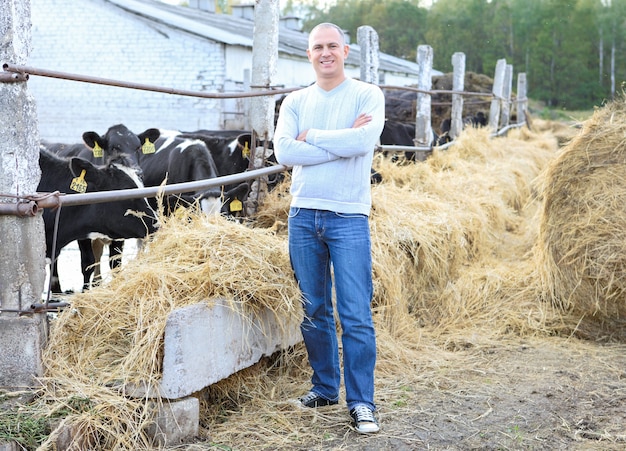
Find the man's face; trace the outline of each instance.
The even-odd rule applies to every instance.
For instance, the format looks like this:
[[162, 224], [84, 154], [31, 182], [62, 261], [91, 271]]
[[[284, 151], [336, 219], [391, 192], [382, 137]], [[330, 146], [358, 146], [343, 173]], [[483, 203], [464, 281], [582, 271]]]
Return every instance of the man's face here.
[[344, 63], [349, 51], [349, 46], [344, 44], [343, 38], [335, 28], [329, 27], [325, 27], [315, 30], [309, 37], [309, 47], [307, 50], [308, 59], [312, 64], [318, 78], [332, 79], [338, 77], [343, 77], [344, 73]]

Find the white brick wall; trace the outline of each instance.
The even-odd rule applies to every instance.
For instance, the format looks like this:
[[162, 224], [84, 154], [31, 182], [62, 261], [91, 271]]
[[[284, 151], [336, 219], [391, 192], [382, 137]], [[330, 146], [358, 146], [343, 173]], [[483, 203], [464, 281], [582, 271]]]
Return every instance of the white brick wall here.
[[[103, 0], [32, 0], [32, 53], [27, 65], [43, 69], [195, 91], [221, 92], [225, 82], [224, 52], [222, 45], [153, 23], [123, 11]], [[28, 86], [36, 100], [40, 134], [43, 139], [67, 143], [80, 142], [83, 131], [92, 130], [102, 134], [113, 124], [123, 123], [137, 133], [151, 127], [186, 130], [223, 128], [221, 100], [181, 96], [56, 79], [31, 75]]]

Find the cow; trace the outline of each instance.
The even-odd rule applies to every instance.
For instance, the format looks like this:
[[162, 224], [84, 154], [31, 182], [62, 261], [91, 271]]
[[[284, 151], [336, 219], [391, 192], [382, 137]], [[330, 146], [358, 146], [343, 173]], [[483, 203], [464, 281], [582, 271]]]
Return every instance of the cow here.
[[[408, 123], [390, 120], [386, 120], [379, 141], [381, 145], [415, 146], [416, 127], [414, 123]], [[446, 132], [440, 136], [432, 129], [432, 140], [427, 147], [438, 146], [450, 141]], [[418, 159], [415, 151], [406, 151], [405, 156], [406, 160], [411, 161], [415, 161]], [[427, 155], [431, 152], [428, 150]], [[395, 156], [394, 161], [398, 158]]]
[[[203, 141], [197, 139], [181, 137], [179, 132], [173, 131], [160, 130], [160, 136], [154, 144], [154, 152], [138, 155], [139, 164], [144, 173], [144, 181], [147, 186], [158, 186], [165, 182], [169, 184], [174, 184], [216, 178], [219, 174], [213, 158]], [[189, 204], [199, 201], [202, 210], [209, 213], [222, 211], [221, 190], [216, 188], [168, 196], [165, 203], [166, 213], [170, 213], [179, 204]]]
[[[150, 148], [159, 136], [159, 130], [155, 128], [150, 128], [139, 134], [134, 133], [121, 123], [111, 126], [102, 136], [93, 131], [84, 132], [82, 136], [84, 142], [75, 144], [55, 143], [42, 140], [39, 146], [60, 156], [69, 157], [80, 157], [97, 165], [105, 165], [116, 163], [133, 168], [139, 177], [143, 175], [136, 156], [140, 153], [142, 148]], [[81, 268], [84, 280], [83, 288], [88, 288], [93, 273], [95, 279], [99, 277], [100, 270], [99, 265], [100, 260], [96, 259], [96, 255], [102, 255], [103, 240], [99, 239], [93, 240], [87, 239], [78, 241], [78, 245], [81, 255]], [[103, 238], [109, 246], [109, 263], [111, 270], [121, 266], [121, 255], [123, 247], [123, 241]]]
[[[263, 166], [278, 165], [273, 152], [273, 144], [271, 140], [266, 142], [260, 140], [253, 143], [253, 137], [251, 132], [244, 130], [197, 130], [195, 131], [182, 131], [179, 136], [202, 140], [212, 154], [220, 176], [235, 174], [256, 168], [251, 161], [252, 153], [263, 151], [264, 155], [255, 155], [255, 157], [263, 157]], [[284, 172], [268, 176], [266, 181], [269, 192], [284, 179]], [[232, 185], [224, 187], [231, 190]]]
[[[157, 230], [158, 222], [155, 212], [145, 198], [62, 207], [59, 211], [45, 209], [43, 213], [46, 241], [46, 256], [55, 262], [62, 248], [72, 241], [89, 238], [98, 234], [107, 236], [113, 239], [143, 238]], [[98, 166], [80, 157], [61, 157], [40, 147], [39, 163], [41, 170], [41, 177], [37, 192], [67, 192], [72, 189], [86, 192], [107, 191], [125, 189], [142, 188], [143, 184], [135, 172], [127, 167], [116, 163], [102, 166]], [[61, 292], [57, 274], [51, 274], [52, 292]], [[55, 221], [58, 213], [58, 229], [55, 237]]]
[[487, 127], [487, 118], [484, 112], [478, 111], [475, 115], [471, 116], [466, 116], [463, 120], [464, 126], [469, 126], [477, 128], [483, 127]]

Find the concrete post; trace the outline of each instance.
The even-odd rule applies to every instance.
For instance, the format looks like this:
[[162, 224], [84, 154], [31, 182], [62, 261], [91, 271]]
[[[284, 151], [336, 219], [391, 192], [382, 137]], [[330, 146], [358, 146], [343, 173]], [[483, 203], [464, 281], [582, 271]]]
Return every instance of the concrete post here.
[[501, 116], [500, 123], [503, 128], [508, 126], [510, 122], [510, 110], [512, 89], [513, 71], [513, 66], [507, 63], [505, 70], [504, 82], [503, 87], [503, 98], [501, 112]]
[[[278, 0], [257, 0], [255, 4], [255, 11], [252, 63], [251, 86], [252, 90], [266, 90], [272, 86], [277, 73], [279, 25], [280, 10]], [[253, 134], [259, 137], [267, 143], [273, 138], [274, 128], [275, 100], [273, 96], [250, 97], [250, 104], [249, 116]], [[247, 215], [254, 215], [261, 199], [265, 197], [267, 186], [254, 180], [246, 204]], [[256, 153], [265, 152], [265, 148], [256, 148], [251, 149], [251, 168], [255, 169]], [[269, 156], [264, 154], [262, 158]]]
[[[463, 128], [463, 121], [462, 117], [464, 100], [462, 94], [452, 94], [451, 121], [451, 125], [449, 135], [452, 139], [458, 138]], [[461, 52], [457, 52], [453, 54], [451, 61], [453, 68], [453, 91], [460, 92], [464, 92], [465, 60], [465, 54]]]
[[[45, 281], [45, 238], [42, 218], [38, 216], [32, 217], [0, 216], [0, 386], [14, 388], [35, 387], [35, 377], [42, 374], [41, 352], [46, 340], [47, 325], [45, 313], [21, 315], [14, 310], [26, 310], [34, 303], [40, 303]], [[35, 103], [28, 91], [26, 82], [0, 83], [0, 202], [12, 203], [17, 201], [14, 196], [35, 194], [40, 177], [38, 145], [39, 141]], [[3, 39], [0, 43], [0, 62], [25, 65], [31, 49], [31, 0], [3, 0], [0, 4], [0, 35]]]
[[503, 98], [504, 85], [504, 81], [506, 69], [506, 59], [501, 59], [497, 61], [494, 78], [494, 82], [492, 90], [494, 97], [491, 103], [488, 126], [492, 129], [493, 132], [497, 132], [499, 123], [502, 98]]
[[517, 101], [516, 105], [517, 119], [517, 124], [522, 124], [526, 122], [527, 101], [527, 84], [526, 73], [519, 73], [517, 81]]
[[370, 26], [360, 26], [357, 30], [357, 42], [361, 49], [360, 74], [361, 81], [379, 85], [379, 77], [378, 73], [379, 69], [379, 37], [375, 30]]
[[430, 146], [433, 141], [433, 136], [431, 120], [431, 107], [432, 101], [430, 91], [432, 87], [432, 78], [433, 50], [431, 46], [425, 45], [419, 45], [417, 53], [417, 62], [419, 66], [418, 73], [418, 89], [425, 92], [418, 92], [416, 104], [416, 127], [415, 146]]

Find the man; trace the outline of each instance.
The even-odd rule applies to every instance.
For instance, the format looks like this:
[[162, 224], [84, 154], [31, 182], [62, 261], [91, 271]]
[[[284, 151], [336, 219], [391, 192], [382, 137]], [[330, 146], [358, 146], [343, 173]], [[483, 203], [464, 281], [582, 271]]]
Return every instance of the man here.
[[384, 96], [379, 87], [346, 77], [343, 65], [349, 52], [342, 30], [333, 23], [321, 23], [310, 32], [307, 54], [316, 75], [316, 83], [287, 96], [282, 104], [274, 138], [275, 154], [279, 163], [292, 167], [291, 202], [288, 225], [290, 260], [302, 294], [305, 317], [301, 328], [313, 373], [311, 391], [298, 400], [303, 406], [315, 408], [338, 403], [340, 379], [339, 351], [332, 299], [332, 281], [334, 276], [337, 310], [342, 333], [344, 379], [347, 407], [359, 433], [375, 433], [380, 429], [374, 414], [374, 371], [376, 356], [376, 343], [371, 311], [371, 302], [373, 293], [371, 247], [368, 218], [371, 207], [370, 173], [374, 149], [384, 125]]

